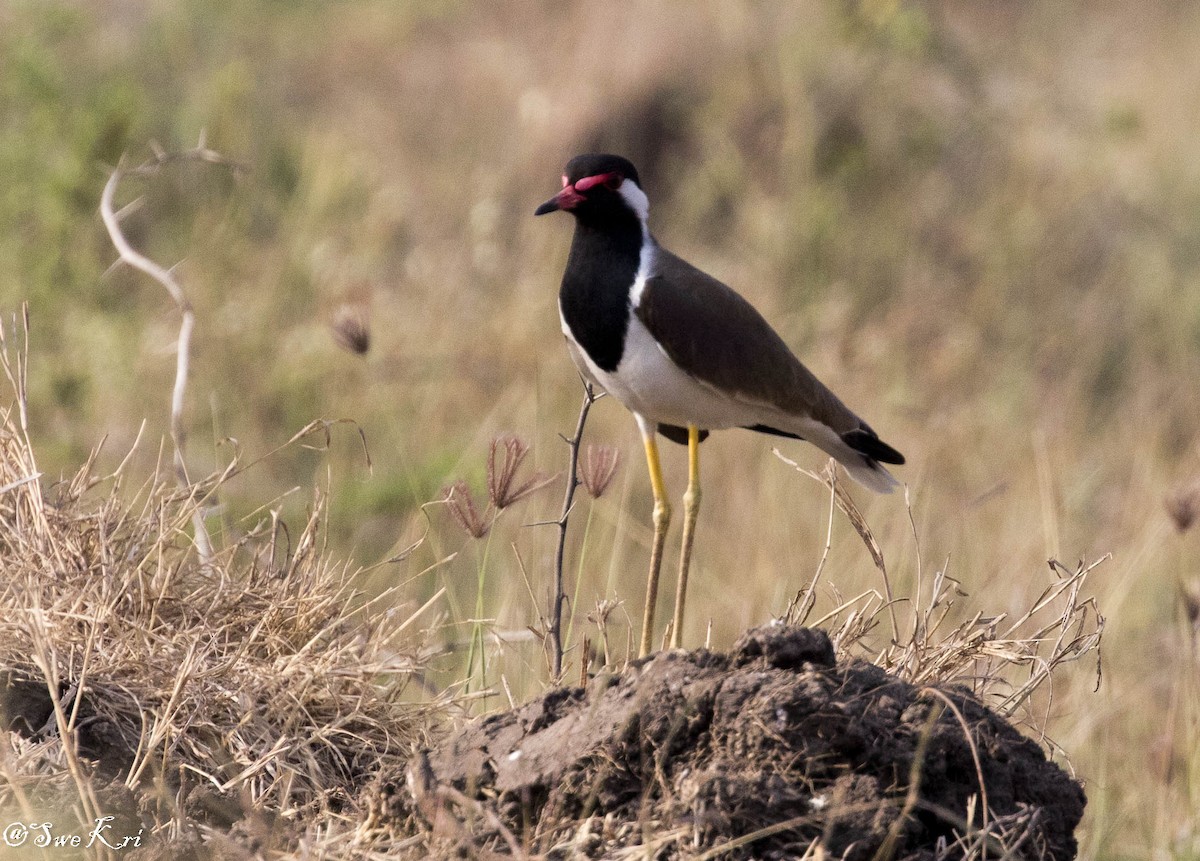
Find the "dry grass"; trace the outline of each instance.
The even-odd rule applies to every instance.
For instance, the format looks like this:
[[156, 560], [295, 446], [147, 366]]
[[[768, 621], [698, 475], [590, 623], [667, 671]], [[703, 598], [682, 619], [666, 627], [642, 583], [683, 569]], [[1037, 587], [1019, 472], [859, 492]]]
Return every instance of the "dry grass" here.
[[[784, 616], [786, 622], [828, 629], [839, 654], [854, 654], [880, 638], [870, 635], [878, 628], [891, 628], [883, 648], [865, 652], [866, 658], [914, 684], [966, 685], [1002, 714], [1013, 716], [1036, 692], [1052, 701], [1051, 683], [1058, 668], [1086, 657], [1096, 661], [1096, 690], [1101, 682], [1100, 646], [1105, 624], [1088, 581], [1108, 556], [1090, 564], [1080, 563], [1071, 571], [1054, 559], [1048, 563], [1055, 580], [1016, 613], [991, 616], [977, 610], [964, 616], [957, 604], [967, 596], [944, 566], [935, 571], [926, 587], [918, 540], [913, 591], [911, 595], [895, 595], [878, 543], [861, 511], [845, 489], [833, 460], [820, 475], [807, 470], [775, 452], [782, 461], [827, 487], [830, 495], [829, 531], [832, 535], [835, 507], [844, 515], [861, 538], [881, 576], [883, 586], [846, 599], [832, 586], [836, 606], [821, 616], [815, 616], [816, 590], [824, 569], [824, 556], [811, 581], [797, 593]], [[1032, 727], [1045, 727], [1045, 717], [1027, 724]], [[906, 493], [910, 522], [916, 527]]]
[[[446, 708], [436, 699], [417, 705], [406, 692], [424, 667], [422, 613], [391, 591], [370, 601], [352, 587], [354, 570], [331, 560], [322, 540], [324, 501], [317, 493], [303, 527], [293, 535], [267, 505], [239, 538], [202, 560], [188, 525], [243, 468], [234, 459], [226, 471], [182, 488], [155, 480], [128, 492], [126, 470], [98, 477], [92, 459], [67, 481], [44, 487], [25, 425], [25, 358], [10, 334], [2, 353], [15, 404], [0, 416], [0, 535], [5, 575], [0, 591], [0, 660], [7, 688], [28, 698], [6, 700], [6, 717], [24, 732], [6, 732], [0, 756], [0, 817], [6, 823], [52, 821], [61, 832], [110, 814], [145, 846], [166, 846], [161, 857], [183, 857], [195, 840], [224, 845], [229, 825], [246, 820], [261, 830], [232, 857], [255, 857], [248, 845], [274, 851], [306, 839], [308, 823], [328, 841], [366, 801], [366, 787], [381, 773], [399, 774], [413, 748], [426, 738], [429, 712]], [[44, 725], [27, 725], [42, 700], [53, 709]], [[84, 857], [108, 858], [112, 850], [97, 844]]]
[[[0, 593], [0, 666], [5, 669], [7, 742], [0, 756], [0, 817], [7, 822], [53, 822], [57, 833], [88, 833], [91, 823], [113, 815], [111, 843], [127, 836], [152, 857], [305, 858], [447, 857], [465, 852], [527, 857], [520, 841], [485, 807], [449, 787], [422, 784], [420, 764], [410, 769], [411, 755], [456, 711], [447, 697], [411, 701], [404, 693], [432, 656], [422, 618], [433, 602], [406, 613], [399, 590], [368, 599], [350, 587], [355, 571], [331, 560], [322, 538], [323, 502], [318, 493], [302, 530], [294, 537], [268, 506], [239, 539], [209, 555], [199, 553], [188, 526], [244, 468], [234, 459], [225, 471], [181, 488], [155, 479], [133, 492], [125, 490], [126, 468], [99, 477], [90, 458], [71, 479], [47, 490], [42, 483], [26, 421], [26, 353], [9, 332], [0, 355], [15, 404], [0, 417], [0, 541], [6, 555], [6, 581]], [[888, 647], [868, 656], [953, 706], [934, 686], [967, 684], [1011, 714], [1034, 693], [1046, 693], [1058, 666], [1097, 652], [1103, 622], [1081, 595], [1094, 565], [1061, 575], [1061, 579], [1016, 620], [974, 616], [939, 633], [957, 594], [942, 570], [935, 575], [927, 595], [911, 595], [911, 630], [903, 637], [891, 601], [875, 590], [844, 601], [820, 618], [810, 618], [820, 570], [794, 603], [791, 621], [828, 627], [841, 654], [865, 652], [879, 626], [893, 625]], [[990, 818], [984, 788], [978, 823], [967, 817], [947, 857], [977, 859], [1018, 850], [1029, 830], [1029, 817]], [[490, 447], [489, 490], [498, 509], [545, 479], [536, 476], [514, 484], [526, 449], [509, 439]], [[822, 477], [832, 503], [851, 520], [887, 577], [875, 538], [831, 470]], [[556, 851], [599, 850], [589, 822], [539, 825], [546, 833], [570, 832]], [[637, 823], [644, 851], [673, 846], [689, 833], [650, 819]], [[717, 857], [779, 830], [805, 824], [795, 820], [709, 848], [703, 857]], [[79, 857], [109, 859], [126, 850], [97, 843]], [[49, 707], [44, 725], [30, 725], [33, 703]], [[601, 670], [617, 671], [630, 657], [607, 657]], [[613, 455], [606, 453], [591, 467], [609, 474]], [[625, 845], [634, 834], [622, 832], [608, 838]], [[921, 782], [918, 755], [911, 791]]]
[[[484, 546], [490, 541], [484, 610], [490, 684], [520, 700], [546, 679], [541, 648], [506, 636], [544, 617], [555, 545], [553, 529], [523, 527], [558, 516], [557, 493], [534, 498], [480, 541], [465, 538], [445, 512], [418, 508], [458, 478], [480, 493], [488, 440], [509, 432], [530, 441], [533, 466], [558, 472], [578, 400], [578, 381], [560, 344], [553, 296], [570, 228], [529, 217], [573, 152], [601, 145], [631, 154], [651, 187], [655, 232], [664, 243], [746, 293], [814, 370], [907, 455], [912, 523], [898, 499], [857, 499], [889, 574], [892, 602], [870, 555], [822, 490], [778, 463], [761, 437], [722, 433], [704, 444], [704, 489], [685, 643], [727, 645], [744, 628], [781, 613], [825, 558], [810, 621], [861, 595], [881, 609], [862, 649], [920, 672], [943, 658], [904, 659], [918, 613], [939, 590], [954, 602], [943, 622], [927, 620], [930, 643], [967, 624], [998, 640], [1040, 640], [1005, 630], [1045, 593], [1071, 581], [1045, 562], [1112, 557], [1086, 579], [1106, 619], [1104, 683], [1097, 693], [1090, 665], [1058, 675], [1053, 695], [1025, 700], [1029, 719], [1068, 752], [1092, 799], [1081, 835], [1084, 859], [1200, 858], [1196, 588], [1200, 557], [1190, 489], [1200, 468], [1195, 421], [1199, 406], [1196, 125], [1199, 23], [1191, 4], [804, 3], [731, 11], [726, 4], [628, 3], [618, 12], [587, 2], [472, 5], [367, 2], [346, 6], [250, 3], [219, 11], [186, 4], [9, 4], [0, 12], [6, 134], [0, 137], [0, 172], [12, 179], [0, 207], [17, 229], [0, 233], [0, 294], [8, 312], [29, 298], [36, 330], [29, 416], [47, 486], [62, 493], [101, 436], [93, 473], [119, 476], [82, 497], [150, 510], [140, 479], [160, 466], [151, 441], [168, 435], [167, 402], [178, 323], [157, 289], [118, 271], [94, 212], [109, 166], [154, 138], [183, 146], [207, 126], [212, 145], [253, 166], [247, 180], [212, 190], [211, 177], [171, 179], [128, 224], [136, 246], [179, 268], [197, 312], [189, 473], [221, 472], [231, 436], [253, 457], [319, 416], [354, 416], [370, 438], [377, 468], [366, 477], [357, 440], [338, 439], [324, 456], [296, 445], [259, 465], [252, 481], [225, 483], [214, 516], [234, 544], [260, 514], [303, 524], [313, 484], [331, 489], [326, 536], [339, 558], [375, 559], [427, 535], [406, 563], [363, 573], [372, 593], [405, 581], [404, 606], [446, 600], [436, 643], [464, 648], [431, 663], [443, 688], [462, 679]], [[578, 501], [579, 523], [566, 545], [566, 678], [586, 670], [584, 639], [619, 664], [637, 631], [626, 609], [640, 606], [649, 536], [649, 495], [635, 429], [611, 399], [593, 410], [585, 442], [617, 446], [623, 461], [603, 499]], [[1000, 645], [1004, 654], [1029, 655], [1000, 696], [1020, 691], [1039, 662], [1028, 645]], [[674, 447], [663, 450], [669, 488], [682, 489], [685, 466]], [[820, 460], [798, 445], [784, 451], [816, 470]]]

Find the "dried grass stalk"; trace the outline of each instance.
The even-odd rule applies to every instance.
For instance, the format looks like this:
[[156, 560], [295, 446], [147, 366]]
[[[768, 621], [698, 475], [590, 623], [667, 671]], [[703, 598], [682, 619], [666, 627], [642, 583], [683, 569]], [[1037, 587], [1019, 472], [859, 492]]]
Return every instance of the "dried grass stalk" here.
[[[323, 499], [318, 494], [289, 554], [275, 547], [274, 517], [265, 516], [242, 537], [202, 562], [193, 552], [188, 527], [205, 497], [238, 471], [236, 465], [188, 488], [152, 480], [134, 493], [125, 493], [122, 471], [103, 479], [93, 473], [94, 456], [50, 495], [38, 479], [34, 454], [17, 410], [0, 411], [0, 546], [5, 572], [0, 587], [0, 710], [12, 712], [16, 694], [47, 703], [51, 714], [44, 726], [18, 722], [0, 735], [0, 811], [31, 822], [42, 816], [63, 825], [72, 807], [79, 822], [110, 812], [150, 817], [145, 841], [171, 844], [186, 834], [206, 842], [233, 822], [270, 814], [276, 824], [266, 843], [280, 850], [295, 847], [306, 822], [322, 821], [327, 836], [338, 830], [336, 812], [352, 810], [375, 774], [398, 773], [428, 728], [427, 713], [443, 705], [405, 702], [407, 685], [423, 668], [423, 637], [413, 624], [418, 614], [389, 592], [370, 602], [352, 587], [355, 569], [327, 558], [323, 542]], [[4, 343], [3, 364], [23, 409], [23, 356]]]
[[1088, 576], [1110, 556], [1069, 569], [1053, 559], [1048, 564], [1056, 579], [1016, 617], [975, 615], [943, 630], [958, 612], [956, 602], [965, 594], [944, 567], [934, 575], [928, 596], [921, 595], [922, 575], [918, 570], [917, 593], [909, 602], [913, 609], [910, 635], [902, 637], [882, 552], [864, 517], [840, 485], [832, 468], [820, 475], [805, 470], [776, 452], [780, 459], [802, 473], [825, 485], [864, 543], [883, 578], [886, 594], [870, 590], [847, 600], [831, 586], [836, 606], [820, 618], [812, 618], [817, 571], [812, 583], [798, 594], [788, 611], [788, 622], [827, 628], [839, 654], [852, 650], [865, 651], [869, 634], [880, 624], [885, 609], [893, 631], [886, 648], [865, 656], [912, 684], [945, 686], [959, 683], [972, 689], [1000, 713], [1010, 717], [1040, 690], [1052, 701], [1054, 672], [1063, 665], [1085, 659], [1095, 659], [1098, 687], [1101, 673], [1100, 648], [1105, 622], [1093, 598], [1083, 597]]

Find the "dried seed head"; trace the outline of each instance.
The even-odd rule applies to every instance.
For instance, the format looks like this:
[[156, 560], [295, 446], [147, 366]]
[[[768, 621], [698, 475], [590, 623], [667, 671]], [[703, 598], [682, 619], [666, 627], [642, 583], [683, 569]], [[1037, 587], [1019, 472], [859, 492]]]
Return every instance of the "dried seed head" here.
[[516, 436], [503, 436], [493, 439], [490, 444], [487, 468], [487, 480], [488, 494], [492, 504], [499, 510], [503, 510], [549, 484], [555, 477], [536, 472], [521, 484], [516, 483], [517, 472], [529, 452], [529, 445]]
[[587, 619], [591, 622], [598, 625], [604, 625], [613, 611], [620, 605], [620, 602], [612, 599], [599, 599], [596, 604], [595, 608], [587, 614]]
[[1180, 596], [1189, 625], [1194, 633], [1200, 633], [1200, 580], [1180, 585]]
[[509, 497], [517, 471], [529, 452], [529, 445], [519, 438], [514, 436], [494, 437], [489, 446], [487, 469], [487, 484], [489, 496], [493, 504], [502, 509], [512, 502]]
[[339, 346], [353, 353], [361, 355], [367, 352], [370, 345], [370, 332], [366, 311], [361, 306], [345, 304], [338, 308], [332, 324], [332, 330], [335, 341]]
[[1176, 528], [1181, 533], [1188, 531], [1195, 522], [1200, 511], [1200, 484], [1194, 482], [1192, 485], [1177, 490], [1168, 495], [1164, 500], [1164, 505]]
[[580, 479], [587, 492], [593, 499], [601, 497], [610, 485], [620, 461], [620, 451], [612, 446], [594, 446], [588, 445], [586, 449], [580, 465]]
[[491, 520], [488, 516], [491, 507], [481, 512], [466, 482], [461, 479], [443, 490], [444, 501], [452, 517], [468, 535], [476, 539], [486, 536], [491, 526]]

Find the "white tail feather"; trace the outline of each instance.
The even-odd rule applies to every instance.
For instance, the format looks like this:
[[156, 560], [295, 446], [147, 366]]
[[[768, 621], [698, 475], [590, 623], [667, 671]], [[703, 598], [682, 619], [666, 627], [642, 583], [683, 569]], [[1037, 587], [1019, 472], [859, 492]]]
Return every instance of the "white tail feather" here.
[[886, 494], [891, 492], [900, 484], [886, 468], [876, 462], [869, 462], [860, 456], [846, 459], [852, 462], [840, 461], [852, 478], [865, 487], [873, 491]]
[[840, 435], [824, 424], [810, 418], [801, 418], [793, 423], [793, 427], [800, 436], [836, 459], [858, 483], [871, 490], [880, 493], [890, 493], [900, 484], [886, 468], [847, 445]]

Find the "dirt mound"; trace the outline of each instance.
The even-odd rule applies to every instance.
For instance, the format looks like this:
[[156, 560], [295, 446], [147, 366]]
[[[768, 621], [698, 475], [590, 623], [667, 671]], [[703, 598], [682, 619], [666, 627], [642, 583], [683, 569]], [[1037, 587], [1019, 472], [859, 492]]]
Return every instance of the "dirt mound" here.
[[[829, 638], [820, 630], [766, 626], [744, 634], [731, 653], [671, 651], [638, 661], [621, 675], [597, 678], [587, 688], [555, 689], [528, 705], [469, 724], [429, 754], [410, 778], [416, 788], [446, 786], [475, 800], [453, 806], [458, 828], [442, 831], [502, 848], [519, 844], [552, 857], [603, 857], [630, 846], [647, 845], [655, 858], [692, 857], [714, 848], [721, 857], [783, 858], [801, 855], [818, 845], [830, 859], [929, 859], [974, 857], [1000, 849], [1017, 850], [1008, 857], [1066, 859], [1076, 856], [1074, 832], [1085, 806], [1084, 791], [1030, 741], [962, 688], [916, 688], [859, 659], [837, 662]], [[433, 825], [447, 812], [443, 794], [426, 794], [422, 810]]]

